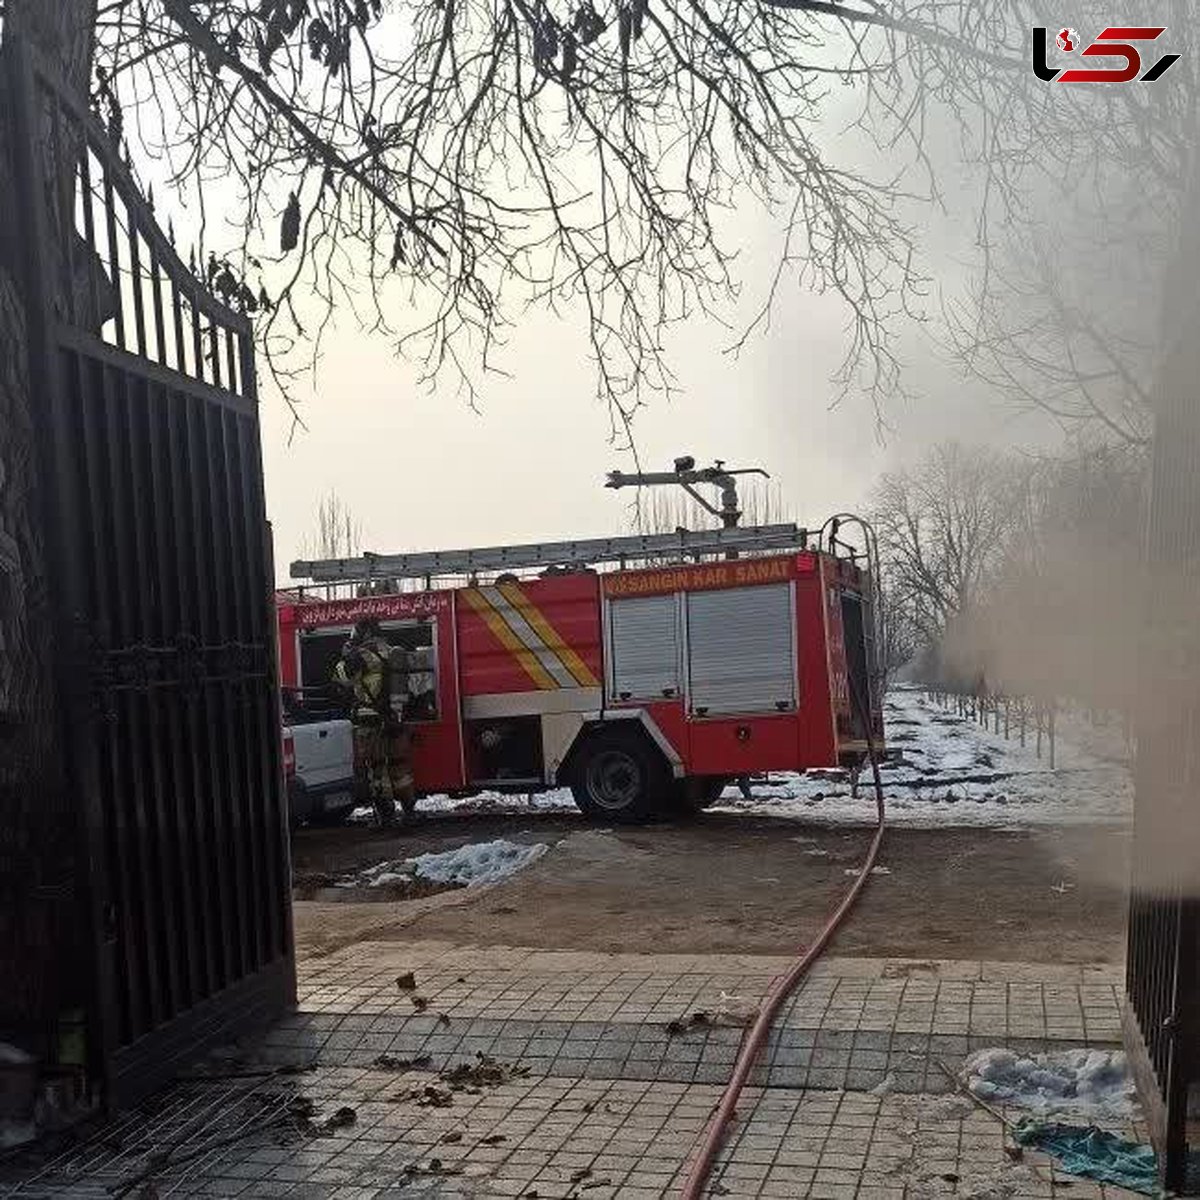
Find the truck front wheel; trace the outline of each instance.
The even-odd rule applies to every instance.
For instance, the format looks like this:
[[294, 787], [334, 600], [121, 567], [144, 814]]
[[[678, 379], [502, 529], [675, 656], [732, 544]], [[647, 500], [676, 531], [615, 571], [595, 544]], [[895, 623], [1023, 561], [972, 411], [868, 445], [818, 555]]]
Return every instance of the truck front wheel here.
[[575, 803], [585, 815], [594, 820], [632, 823], [645, 822], [667, 808], [670, 800], [672, 780], [670, 772], [662, 756], [638, 730], [619, 728], [603, 728], [590, 735], [582, 747], [573, 773], [572, 790]]

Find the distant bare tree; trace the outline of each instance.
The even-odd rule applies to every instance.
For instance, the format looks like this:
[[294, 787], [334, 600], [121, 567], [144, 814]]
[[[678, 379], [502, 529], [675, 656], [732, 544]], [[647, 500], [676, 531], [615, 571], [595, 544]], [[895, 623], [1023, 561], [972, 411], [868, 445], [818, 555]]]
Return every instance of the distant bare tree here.
[[[718, 526], [720, 522], [681, 489], [656, 487], [642, 489], [635, 506], [633, 520], [636, 531], [641, 534], [670, 533], [680, 528], [703, 529]], [[788, 522], [794, 519], [788, 508], [779, 485], [752, 478], [741, 484], [739, 489], [743, 525], [754, 526]]]
[[318, 504], [315, 532], [304, 543], [302, 551], [307, 557], [318, 559], [347, 558], [357, 556], [362, 549], [362, 532], [361, 523], [353, 514], [349, 507], [336, 492], [330, 491]]
[[882, 640], [879, 657], [879, 663], [885, 682], [892, 679], [898, 672], [912, 664], [926, 644], [923, 640], [915, 616], [914, 605], [901, 589], [890, 580], [886, 566], [883, 570], [879, 588]]
[[[947, 327], [957, 359], [970, 378], [1019, 409], [1045, 412], [1071, 435], [1132, 447], [1147, 445], [1151, 431], [1150, 390], [1158, 336], [1158, 288], [1166, 250], [1156, 232], [1163, 224], [1137, 213], [1132, 206], [1109, 224], [1075, 212], [1073, 225], [1050, 230], [1031, 228], [994, 248], [988, 268], [966, 297], [947, 305]], [[1100, 227], [1113, 232], [1097, 246]], [[1119, 290], [1110, 285], [1115, 277], [1122, 281]]]
[[879, 540], [883, 572], [892, 609], [906, 638], [918, 638], [927, 645], [936, 645], [951, 620], [980, 602], [1004, 555], [1027, 484], [1027, 468], [1019, 461], [992, 451], [949, 442], [936, 447], [914, 467], [884, 475], [872, 498], [872, 514]]
[[[362, 550], [362, 525], [336, 491], [330, 491], [318, 504], [315, 528], [301, 543], [301, 556], [306, 559], [330, 559], [356, 557]], [[349, 594], [354, 590], [346, 585], [326, 585], [324, 591], [327, 599], [343, 594]]]

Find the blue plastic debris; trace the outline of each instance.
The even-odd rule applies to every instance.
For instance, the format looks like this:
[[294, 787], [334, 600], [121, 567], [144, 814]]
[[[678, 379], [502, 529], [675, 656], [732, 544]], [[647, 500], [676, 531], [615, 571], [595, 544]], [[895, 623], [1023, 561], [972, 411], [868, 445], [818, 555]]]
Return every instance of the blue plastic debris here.
[[1027, 1119], [1016, 1126], [1012, 1134], [1019, 1144], [1041, 1150], [1054, 1156], [1065, 1173], [1116, 1185], [1146, 1195], [1156, 1196], [1160, 1194], [1156, 1157], [1152, 1146], [1127, 1141], [1095, 1126], [1082, 1127]]

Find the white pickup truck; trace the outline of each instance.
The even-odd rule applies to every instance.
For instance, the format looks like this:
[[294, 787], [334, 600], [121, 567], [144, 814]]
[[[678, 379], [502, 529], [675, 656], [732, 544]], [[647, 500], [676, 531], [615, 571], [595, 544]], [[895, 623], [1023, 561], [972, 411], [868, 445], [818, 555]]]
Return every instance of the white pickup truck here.
[[290, 823], [294, 827], [304, 824], [334, 824], [344, 822], [359, 802], [354, 765], [353, 727], [341, 710], [324, 696], [288, 691], [283, 695], [283, 756], [287, 783]]

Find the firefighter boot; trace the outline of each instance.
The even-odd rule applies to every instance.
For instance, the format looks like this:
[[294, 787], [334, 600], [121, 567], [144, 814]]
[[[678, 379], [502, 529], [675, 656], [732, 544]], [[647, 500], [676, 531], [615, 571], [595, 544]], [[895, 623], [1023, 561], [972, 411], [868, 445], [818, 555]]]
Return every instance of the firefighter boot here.
[[370, 769], [370, 790], [377, 823], [382, 828], [394, 827], [397, 823], [395, 794], [393, 789], [389, 763], [385, 760], [374, 762]]

